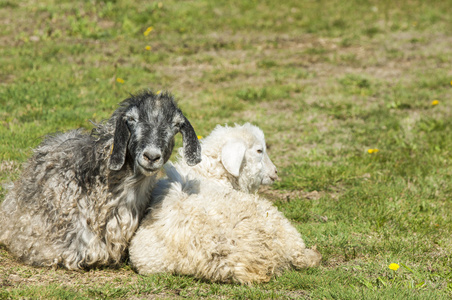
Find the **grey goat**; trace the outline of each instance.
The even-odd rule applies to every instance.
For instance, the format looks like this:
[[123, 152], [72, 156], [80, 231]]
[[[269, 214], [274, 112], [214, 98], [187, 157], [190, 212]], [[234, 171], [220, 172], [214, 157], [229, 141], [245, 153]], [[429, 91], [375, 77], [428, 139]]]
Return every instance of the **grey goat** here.
[[174, 135], [181, 131], [183, 138], [184, 152], [190, 165], [194, 165], [201, 161], [201, 148], [193, 127], [178, 108], [171, 95], [165, 93], [156, 95], [148, 90], [124, 100], [109, 119], [96, 126], [90, 134], [86, 133], [79, 129], [47, 137], [34, 151], [21, 176], [7, 195], [0, 208], [0, 241], [17, 257], [28, 264], [44, 266], [63, 266], [69, 269], [78, 269], [103, 265], [113, 265], [120, 262], [146, 208], [159, 170], [171, 155], [174, 145]]

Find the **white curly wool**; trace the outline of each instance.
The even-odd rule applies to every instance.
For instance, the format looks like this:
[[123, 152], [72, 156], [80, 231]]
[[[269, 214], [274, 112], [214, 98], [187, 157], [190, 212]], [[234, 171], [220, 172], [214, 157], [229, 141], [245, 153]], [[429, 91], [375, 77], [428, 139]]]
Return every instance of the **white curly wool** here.
[[[188, 275], [219, 282], [237, 282], [241, 283], [266, 282], [274, 275], [293, 266], [298, 268], [311, 267], [319, 264], [322, 255], [314, 249], [307, 249], [300, 234], [281, 213], [268, 201], [253, 193], [261, 184], [273, 182], [276, 178], [276, 169], [266, 154], [264, 135], [260, 129], [249, 124], [241, 126], [229, 127], [217, 127], [206, 139], [202, 140], [202, 161], [198, 166], [188, 167], [181, 158], [175, 165], [167, 163], [165, 167], [168, 178], [158, 182], [152, 194], [152, 206], [149, 213], [140, 225], [129, 247], [130, 260], [134, 268], [141, 274], [151, 274], [165, 272]], [[231, 169], [234, 173], [233, 163], [225, 167], [224, 155], [231, 156], [228, 148], [230, 143], [246, 145], [242, 160], [242, 151], [231, 152], [239, 156], [240, 164], [238, 174], [233, 175], [225, 169]]]

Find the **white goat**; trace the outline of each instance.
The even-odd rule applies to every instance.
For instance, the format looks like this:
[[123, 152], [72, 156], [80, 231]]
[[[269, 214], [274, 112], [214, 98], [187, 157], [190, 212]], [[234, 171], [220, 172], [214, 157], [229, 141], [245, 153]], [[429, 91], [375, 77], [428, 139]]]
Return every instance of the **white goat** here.
[[134, 268], [141, 274], [149, 274], [165, 272], [189, 275], [213, 281], [247, 283], [267, 281], [274, 275], [292, 266], [299, 268], [315, 266], [319, 264], [322, 255], [314, 249], [307, 249], [299, 233], [282, 214], [268, 201], [254, 194], [261, 184], [271, 184], [276, 178], [276, 168], [268, 157], [263, 133], [260, 129], [248, 123], [242, 126], [228, 127], [217, 126], [211, 135], [202, 140], [202, 163], [190, 168], [182, 158], [174, 164], [168, 163], [164, 166], [168, 177], [158, 182], [152, 194], [152, 202], [149, 214], [144, 219], [132, 240], [129, 248], [130, 260]]
[[118, 264], [149, 203], [151, 190], [157, 180], [156, 174], [170, 156], [174, 145], [174, 135], [178, 132], [182, 133], [186, 158], [191, 165], [199, 162], [201, 149], [195, 132], [170, 95], [166, 93], [157, 95], [147, 91], [123, 101], [109, 120], [98, 125], [90, 135], [80, 130], [75, 130], [49, 137], [35, 149], [34, 154], [26, 166], [21, 176], [0, 207], [0, 241], [18, 258], [29, 264], [47, 266], [62, 265], [69, 269], [77, 269], [99, 265]]

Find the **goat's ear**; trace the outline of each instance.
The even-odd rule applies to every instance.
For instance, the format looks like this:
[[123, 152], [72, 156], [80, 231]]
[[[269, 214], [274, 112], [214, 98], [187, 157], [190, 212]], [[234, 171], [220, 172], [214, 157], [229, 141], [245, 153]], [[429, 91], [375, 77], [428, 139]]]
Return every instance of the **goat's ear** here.
[[183, 138], [184, 156], [186, 160], [188, 165], [193, 166], [197, 164], [201, 161], [201, 146], [198, 139], [196, 134], [192, 126], [188, 120], [182, 115], [185, 121], [181, 124], [180, 131]]
[[221, 153], [221, 161], [226, 170], [233, 176], [238, 177], [240, 173], [240, 168], [244, 158], [245, 154], [247, 148], [244, 142], [239, 140], [228, 141], [222, 148]]
[[111, 155], [110, 157], [109, 168], [116, 171], [121, 169], [124, 164], [126, 155], [127, 147], [128, 142], [130, 137], [130, 133], [125, 120], [122, 116], [119, 116], [116, 122], [116, 126], [114, 134], [114, 142], [113, 142]]

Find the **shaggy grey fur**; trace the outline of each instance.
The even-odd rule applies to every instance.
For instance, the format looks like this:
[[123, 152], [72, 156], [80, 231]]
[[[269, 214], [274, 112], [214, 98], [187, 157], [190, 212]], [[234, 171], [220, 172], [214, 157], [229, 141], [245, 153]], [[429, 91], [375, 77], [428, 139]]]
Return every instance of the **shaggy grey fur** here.
[[148, 90], [124, 100], [109, 120], [97, 125], [89, 135], [80, 129], [47, 137], [34, 151], [21, 176], [3, 202], [0, 209], [0, 243], [5, 244], [12, 253], [27, 264], [50, 266], [62, 265], [69, 269], [78, 269], [93, 266], [116, 264], [120, 261], [130, 240], [136, 229], [149, 201], [150, 193], [156, 181], [157, 172], [170, 157], [174, 144], [174, 135], [180, 131], [183, 136], [184, 152], [190, 164], [194, 165], [201, 160], [201, 148], [196, 134], [191, 125], [176, 105], [172, 97], [167, 93], [156, 95]]

